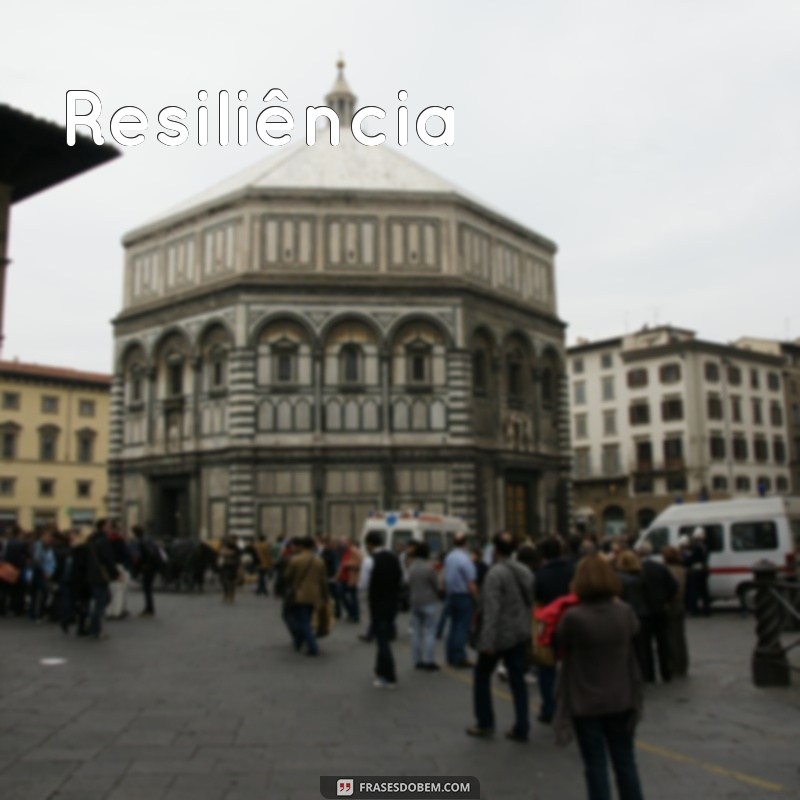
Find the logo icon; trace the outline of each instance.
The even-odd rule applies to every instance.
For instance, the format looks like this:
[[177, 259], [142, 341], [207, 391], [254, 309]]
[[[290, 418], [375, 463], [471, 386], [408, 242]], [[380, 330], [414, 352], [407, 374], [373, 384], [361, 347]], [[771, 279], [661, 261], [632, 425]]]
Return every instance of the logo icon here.
[[350, 779], [337, 779], [337, 797], [343, 797], [352, 796], [354, 792], [354, 782], [352, 778]]

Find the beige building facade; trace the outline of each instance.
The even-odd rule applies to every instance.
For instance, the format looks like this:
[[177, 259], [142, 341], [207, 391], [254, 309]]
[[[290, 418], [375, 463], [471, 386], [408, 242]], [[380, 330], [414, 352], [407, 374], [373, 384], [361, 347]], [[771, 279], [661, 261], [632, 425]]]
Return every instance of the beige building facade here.
[[647, 526], [655, 515], [674, 502], [791, 493], [789, 422], [785, 404], [786, 377], [782, 355], [701, 340], [691, 331], [670, 326], [662, 326], [611, 339], [580, 343], [569, 349], [570, 402], [575, 508], [578, 522], [601, 533], [635, 532]]
[[25, 530], [39, 529], [52, 524], [64, 529], [74, 525], [89, 524], [106, 513], [108, 436], [111, 376], [18, 362], [0, 361], [0, 525], [18, 524]]
[[743, 337], [735, 343], [739, 347], [772, 355], [783, 359], [784, 406], [787, 420], [789, 449], [789, 465], [791, 473], [791, 489], [793, 494], [800, 496], [800, 338], [793, 340], [774, 340], [752, 337]]

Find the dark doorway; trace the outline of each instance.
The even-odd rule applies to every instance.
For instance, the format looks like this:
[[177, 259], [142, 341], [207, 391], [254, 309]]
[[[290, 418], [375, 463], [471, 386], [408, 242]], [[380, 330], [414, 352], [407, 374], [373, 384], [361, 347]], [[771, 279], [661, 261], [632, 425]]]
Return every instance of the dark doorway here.
[[172, 477], [168, 479], [154, 479], [153, 483], [154, 497], [154, 534], [159, 537], [166, 538], [185, 538], [195, 535], [190, 528], [189, 489], [189, 479], [185, 477]]

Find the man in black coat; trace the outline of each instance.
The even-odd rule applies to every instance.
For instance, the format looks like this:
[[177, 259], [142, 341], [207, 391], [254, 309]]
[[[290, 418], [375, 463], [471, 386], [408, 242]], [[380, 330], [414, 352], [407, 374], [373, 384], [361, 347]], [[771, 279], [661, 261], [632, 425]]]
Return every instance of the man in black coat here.
[[668, 607], [678, 591], [678, 583], [667, 566], [652, 559], [652, 546], [647, 542], [641, 542], [635, 550], [641, 559], [641, 573], [643, 592], [647, 613], [641, 618], [644, 659], [643, 676], [647, 682], [655, 682], [655, 666], [652, 647], [656, 646], [658, 655], [659, 671], [663, 682], [670, 682], [672, 675], [672, 659], [670, 647]]
[[368, 586], [368, 599], [370, 611], [372, 632], [377, 644], [377, 650], [375, 670], [376, 678], [373, 685], [377, 688], [395, 688], [397, 681], [391, 642], [395, 635], [395, 621], [398, 610], [402, 580], [402, 568], [397, 556], [385, 548], [383, 534], [378, 531], [370, 531], [365, 538], [365, 546], [372, 559], [372, 565]]
[[102, 621], [107, 607], [111, 599], [110, 584], [112, 580], [116, 580], [120, 578], [112, 546], [108, 536], [110, 528], [110, 522], [106, 519], [101, 519], [97, 521], [95, 530], [87, 542], [87, 572], [88, 582], [91, 588], [92, 600], [88, 635], [98, 638], [105, 638], [102, 629]]
[[162, 559], [159, 548], [151, 538], [145, 535], [144, 529], [139, 525], [134, 525], [132, 531], [138, 551], [138, 558], [136, 569], [140, 578], [145, 602], [144, 609], [139, 616], [146, 617], [152, 617], [155, 613], [153, 594], [153, 588], [156, 575], [162, 567]]

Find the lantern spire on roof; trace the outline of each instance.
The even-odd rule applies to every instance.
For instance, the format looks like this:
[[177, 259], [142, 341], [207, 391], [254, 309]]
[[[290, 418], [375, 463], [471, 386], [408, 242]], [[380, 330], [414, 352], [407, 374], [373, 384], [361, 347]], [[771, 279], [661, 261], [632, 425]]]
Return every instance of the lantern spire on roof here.
[[338, 71], [337, 77], [332, 88], [325, 98], [326, 104], [336, 112], [342, 126], [349, 126], [355, 113], [355, 108], [356, 98], [349, 86], [344, 76], [344, 69], [346, 65], [341, 54], [336, 64]]

